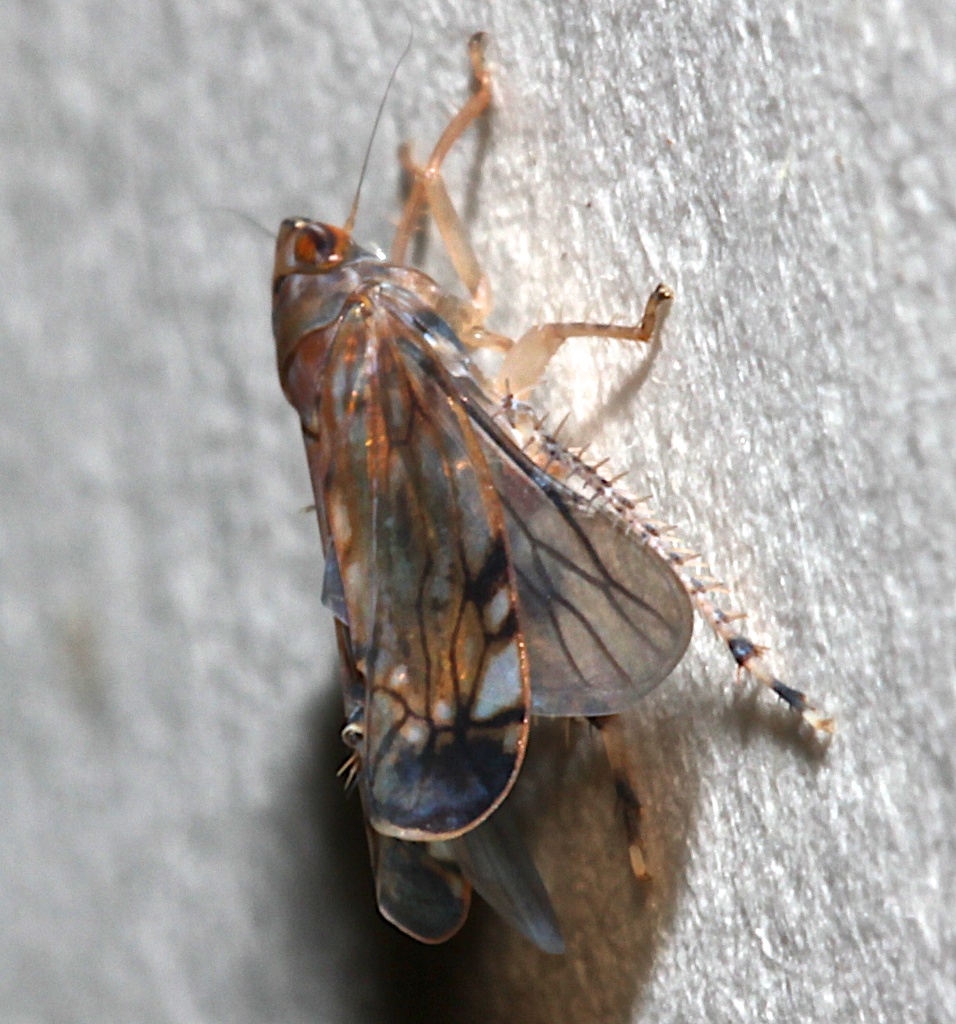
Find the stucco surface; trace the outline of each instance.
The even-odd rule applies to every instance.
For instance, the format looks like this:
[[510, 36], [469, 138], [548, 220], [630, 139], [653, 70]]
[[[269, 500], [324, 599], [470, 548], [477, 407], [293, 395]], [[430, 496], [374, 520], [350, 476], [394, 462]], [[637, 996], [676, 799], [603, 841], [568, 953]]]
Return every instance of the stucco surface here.
[[[568, 2], [378, 3], [3, 2], [0, 73], [0, 324], [0, 1020], [14, 1022], [598, 1022], [939, 1022], [956, 1020], [956, 631], [956, 8], [947, 3]], [[395, 147], [405, 137], [426, 148], [465, 88], [464, 39], [478, 27], [493, 33], [495, 114], [448, 169], [496, 295], [495, 328], [513, 333], [544, 317], [636, 317], [657, 279], [678, 293], [650, 379], [633, 394], [641, 355], [618, 343], [576, 342], [563, 352], [536, 396], [646, 492], [729, 584], [788, 682], [811, 691], [840, 719], [837, 740], [822, 752], [766, 696], [734, 689], [730, 659], [701, 625], [675, 676], [628, 718], [646, 812], [653, 885], [633, 884], [603, 760], [585, 730], [539, 730], [518, 801], [571, 947], [563, 960], [541, 956], [480, 909], [459, 939], [425, 950], [395, 934], [375, 915], [360, 820], [332, 777], [341, 754], [330, 619], [319, 603], [321, 563], [298, 427], [276, 384], [269, 319], [270, 241], [246, 217], [270, 229], [290, 213], [344, 218], [381, 90], [413, 22], [415, 33], [376, 138], [357, 233], [385, 246], [398, 205]]]

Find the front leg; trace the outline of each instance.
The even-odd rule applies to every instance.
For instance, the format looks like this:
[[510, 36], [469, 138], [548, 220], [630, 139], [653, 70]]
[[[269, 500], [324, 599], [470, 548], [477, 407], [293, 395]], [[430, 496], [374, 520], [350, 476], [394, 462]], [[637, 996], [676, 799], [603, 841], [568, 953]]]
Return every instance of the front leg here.
[[415, 165], [408, 146], [402, 147], [401, 158], [404, 168], [412, 177], [412, 186], [397, 227], [390, 256], [392, 262], [405, 263], [408, 246], [424, 214], [430, 212], [456, 272], [471, 295], [471, 311], [462, 327], [478, 327], [483, 323], [491, 307], [491, 292], [460, 219], [451, 201], [441, 173], [441, 166], [452, 147], [469, 126], [487, 110], [491, 100], [491, 78], [484, 56], [487, 38], [484, 33], [476, 33], [469, 41], [469, 54], [477, 89], [445, 128], [427, 162], [422, 166]]

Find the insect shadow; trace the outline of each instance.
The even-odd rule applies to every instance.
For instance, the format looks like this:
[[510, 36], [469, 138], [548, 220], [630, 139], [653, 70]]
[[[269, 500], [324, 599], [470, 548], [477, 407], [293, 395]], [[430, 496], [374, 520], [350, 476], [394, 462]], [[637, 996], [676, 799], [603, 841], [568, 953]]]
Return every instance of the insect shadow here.
[[459, 934], [440, 946], [425, 946], [402, 935], [379, 916], [368, 868], [368, 857], [360, 801], [346, 795], [335, 773], [345, 754], [340, 738], [341, 709], [338, 691], [330, 684], [310, 712], [299, 773], [299, 790], [312, 839], [294, 872], [288, 905], [297, 961], [306, 972], [328, 958], [328, 946], [336, 945], [339, 967], [333, 983], [339, 1021], [430, 1024], [538, 1024], [619, 1024], [629, 1021], [651, 976], [659, 942], [668, 934], [682, 881], [695, 812], [698, 778], [681, 717], [666, 716], [653, 695], [628, 722], [628, 734], [642, 781], [646, 845], [653, 879], [639, 884], [631, 873], [621, 819], [600, 738], [585, 723], [535, 719], [527, 758], [511, 800], [552, 899], [568, 946], [564, 956], [546, 955], [514, 931], [476, 896], [470, 918]]

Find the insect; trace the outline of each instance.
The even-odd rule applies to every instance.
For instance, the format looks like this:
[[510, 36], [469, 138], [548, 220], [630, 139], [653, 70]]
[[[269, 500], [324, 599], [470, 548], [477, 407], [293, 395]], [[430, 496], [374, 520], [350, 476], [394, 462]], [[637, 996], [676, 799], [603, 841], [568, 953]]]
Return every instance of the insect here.
[[[273, 284], [273, 320], [280, 384], [301, 420], [325, 560], [323, 602], [333, 611], [344, 672], [345, 744], [352, 750], [344, 769], [361, 793], [381, 914], [422, 942], [442, 942], [464, 923], [473, 887], [512, 924], [549, 953], [564, 947], [547, 892], [510, 816], [506, 798], [523, 763], [532, 715], [588, 718], [602, 733], [621, 799], [634, 874], [646, 876], [640, 837], [640, 809], [619, 716], [670, 674], [689, 644], [695, 608], [728, 647], [739, 668], [768, 686], [815, 730], [830, 732], [833, 724], [804, 696], [772, 675], [760, 649], [713, 599], [713, 584], [689, 568], [696, 557], [668, 538], [643, 504], [545, 431], [528, 406], [514, 396], [532, 384], [566, 338], [589, 335], [649, 342], [672, 293], [659, 284], [637, 326], [584, 323], [545, 324], [513, 342], [484, 328], [491, 293], [448, 195], [440, 167], [456, 140], [488, 107], [492, 94], [483, 33], [468, 42], [474, 87], [422, 166], [403, 153], [412, 182], [388, 259], [358, 246], [352, 236], [358, 196], [343, 228], [304, 219], [284, 220], [278, 233]], [[469, 298], [459, 299], [405, 262], [409, 244], [425, 215], [430, 213]], [[481, 373], [472, 356], [488, 346], [504, 353], [496, 380]]]

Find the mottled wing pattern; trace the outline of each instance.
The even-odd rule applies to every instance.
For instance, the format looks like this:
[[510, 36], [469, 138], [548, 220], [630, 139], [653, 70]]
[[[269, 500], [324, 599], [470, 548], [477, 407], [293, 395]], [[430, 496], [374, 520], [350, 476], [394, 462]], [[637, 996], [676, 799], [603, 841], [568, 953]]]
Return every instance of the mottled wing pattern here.
[[533, 713], [550, 716], [603, 715], [624, 711], [669, 675], [684, 653], [693, 631], [692, 605], [677, 576], [657, 553], [627, 533], [616, 518], [587, 504], [583, 498], [536, 466], [503, 434], [477, 401], [468, 401], [505, 513], [510, 549], [520, 594], [520, 617], [531, 669]]
[[516, 616], [516, 589], [508, 554], [503, 516], [480, 444], [445, 370], [420, 338], [389, 311], [388, 303], [356, 303], [345, 313], [329, 349], [319, 406], [320, 424], [315, 441], [323, 514], [335, 552], [356, 664], [367, 684], [362, 775], [370, 822], [378, 832], [406, 840], [455, 836], [486, 816], [507, 794], [523, 757], [530, 704], [529, 672]]
[[[376, 898], [382, 916], [401, 930], [422, 942], [437, 943], [445, 941], [458, 931], [467, 917], [471, 898], [471, 886], [457, 864], [439, 861], [430, 855], [428, 844], [401, 840], [379, 834], [369, 827], [367, 809], [365, 814], [366, 832], [375, 881]], [[335, 623], [342, 670], [342, 688], [347, 721], [351, 721], [365, 703], [365, 683], [356, 666], [348, 627], [340, 620]], [[366, 788], [360, 776], [359, 788], [364, 810], [367, 806]]]
[[[550, 899], [507, 803], [502, 805], [482, 823], [457, 838], [433, 843], [413, 842], [382, 835], [368, 826], [366, 786], [360, 773], [358, 786], [365, 812], [366, 832], [375, 881], [376, 898], [381, 914], [400, 930], [425, 943], [441, 943], [456, 933], [467, 918], [473, 885], [506, 921], [547, 953], [562, 953], [565, 947]], [[356, 666], [344, 605], [344, 594], [334, 549], [327, 545], [323, 601], [337, 614], [336, 629], [342, 672], [342, 688], [346, 721], [354, 721], [366, 701], [366, 684]]]

